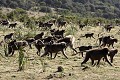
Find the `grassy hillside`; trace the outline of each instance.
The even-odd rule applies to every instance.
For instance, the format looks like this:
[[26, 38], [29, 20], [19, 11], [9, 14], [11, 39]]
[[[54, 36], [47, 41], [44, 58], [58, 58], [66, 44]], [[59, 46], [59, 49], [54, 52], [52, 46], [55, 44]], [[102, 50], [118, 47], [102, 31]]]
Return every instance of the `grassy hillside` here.
[[[0, 20], [3, 19], [7, 19], [12, 23], [17, 22], [17, 26], [14, 28], [8, 28], [9, 25], [5, 26], [4, 26], [0, 24], [0, 40], [1, 45], [0, 46], [0, 80], [120, 80], [120, 19], [116, 19], [116, 18], [120, 18], [120, 0], [0, 0]], [[67, 22], [66, 27], [59, 28], [65, 30], [65, 36], [68, 35], [74, 35], [75, 39], [75, 42], [74, 47], [82, 46], [86, 45], [90, 45], [95, 47], [98, 46], [98, 41], [97, 43], [98, 38], [102, 36], [107, 36], [109, 35], [113, 37], [118, 39], [118, 42], [114, 44], [114, 49], [118, 49], [118, 53], [115, 55], [114, 60], [112, 64], [114, 66], [110, 66], [106, 61], [101, 60], [99, 65], [97, 66], [92, 66], [91, 64], [91, 60], [90, 60], [84, 65], [88, 67], [86, 68], [81, 66], [81, 62], [84, 60], [85, 54], [84, 52], [84, 57], [83, 57], [79, 54], [73, 56], [73, 51], [69, 48], [68, 47], [65, 51], [65, 55], [66, 54], [68, 58], [67, 60], [60, 51], [58, 55], [57, 55], [55, 59], [50, 59], [50, 56], [41, 57], [36, 54], [37, 50], [34, 44], [32, 44], [32, 49], [29, 48], [29, 46], [25, 47], [24, 58], [22, 65], [23, 64], [24, 68], [22, 71], [18, 71], [20, 63], [20, 56], [19, 58], [20, 51], [15, 51], [14, 55], [10, 57], [5, 57], [5, 51], [7, 52], [6, 48], [5, 47], [6, 43], [1, 43], [3, 41], [5, 35], [6, 35], [12, 32], [15, 35], [12, 37], [18, 41], [23, 41], [28, 37], [33, 37], [37, 34], [44, 32], [44, 38], [48, 36], [51, 36], [50, 31], [43, 28], [39, 28], [37, 23], [36, 25], [35, 22], [38, 21], [46, 22], [53, 19], [59, 20]], [[112, 28], [111, 32], [107, 32], [103, 29], [103, 25], [106, 24], [111, 24], [111, 22], [114, 27]], [[94, 38], [89, 39], [91, 38], [80, 37], [87, 33], [94, 33], [95, 40]], [[78, 23], [88, 25], [82, 29], [84, 30], [80, 30]], [[57, 68], [60, 66], [64, 69], [62, 72], [57, 72]], [[58, 28], [56, 24], [52, 25], [52, 29], [58, 29]], [[98, 22], [103, 23], [101, 26], [97, 26], [96, 23]], [[41, 56], [44, 52], [44, 48], [43, 47], [40, 53], [41, 53]], [[64, 15], [55, 15], [56, 13], [61, 14], [66, 14]], [[113, 49], [110, 45], [109, 49]], [[79, 52], [77, 48], [76, 50]], [[109, 56], [108, 59], [110, 59]], [[95, 17], [97, 18], [92, 18]], [[105, 18], [100, 18], [103, 17]], [[54, 57], [54, 52], [53, 55]], [[98, 36], [99, 33], [99, 37]]]
[[[107, 63], [102, 60], [101, 61], [99, 66], [91, 66], [91, 61], [89, 60], [85, 65], [89, 66], [88, 67], [85, 71], [81, 69], [84, 68], [80, 66], [80, 63], [85, 59], [78, 55], [72, 56], [73, 52], [71, 49], [67, 48], [65, 52], [68, 57], [68, 59], [66, 59], [60, 52], [58, 55], [55, 59], [49, 59], [49, 57], [40, 58], [40, 56], [37, 56], [36, 51], [37, 51], [33, 44], [32, 48], [33, 47], [32, 49], [29, 49], [29, 47], [26, 47], [25, 50], [25, 57], [27, 58], [27, 62], [25, 63], [25, 67], [24, 71], [21, 71], [17, 72], [18, 66], [18, 56], [19, 54], [17, 50], [14, 55], [11, 57], [5, 57], [4, 54], [4, 46], [0, 46], [0, 52], [4, 57], [4, 58], [0, 56], [0, 80], [40, 80], [80, 80], [119, 80], [120, 78], [120, 56], [119, 51], [115, 56], [113, 64], [112, 68], [108, 63]], [[120, 52], [120, 37], [119, 39], [120, 34], [116, 33], [119, 31], [120, 27], [118, 26], [117, 26], [113, 29], [112, 29], [110, 33], [106, 33], [108, 32], [102, 30], [102, 28], [98, 26], [94, 27], [88, 26], [86, 27], [81, 31], [78, 26], [74, 25], [72, 26], [76, 26], [77, 32], [76, 30], [74, 37], [75, 35], [76, 40], [75, 43], [75, 47], [83, 45], [97, 45], [96, 42], [96, 41], [98, 37], [97, 35], [102, 32], [102, 34], [107, 35], [111, 35], [116, 36], [114, 37], [118, 39], [118, 43], [115, 43], [114, 47], [118, 49]], [[22, 24], [18, 24], [16, 28], [15, 29], [11, 29], [1, 26], [0, 29], [0, 35], [5, 35], [9, 33], [14, 32], [16, 36], [19, 35], [20, 32], [22, 34], [19, 36], [23, 37], [28, 34], [32, 35], [36, 33], [36, 34], [41, 32], [42, 30], [36, 27], [33, 31], [29, 28], [24, 28]], [[82, 40], [80, 41], [77, 40], [79, 37], [88, 32], [93, 32], [95, 33], [94, 38], [95, 36], [95, 39], [85, 38], [79, 38]], [[71, 33], [70, 28], [71, 30], [71, 25], [67, 25], [65, 34], [70, 33]], [[64, 69], [64, 71], [62, 72], [56, 72], [58, 66], [62, 66]], [[48, 32], [48, 34], [45, 34], [46, 37], [49, 33], [50, 35], [49, 31], [44, 30], [46, 31], [43, 32], [47, 33]], [[44, 66], [41, 65], [41, 59], [43, 60], [44, 64]], [[3, 40], [3, 36], [1, 36], [0, 39], [0, 41]], [[44, 49], [42, 49], [41, 54], [44, 53]], [[43, 67], [45, 70], [45, 72], [43, 72]], [[54, 29], [57, 26], [53, 26]], [[64, 27], [63, 29], [65, 29]]]
[[111, 19], [112, 18], [120, 18], [120, 1], [118, 0], [0, 0], [0, 6], [8, 7], [12, 8], [16, 8], [17, 7], [22, 8], [28, 10], [36, 10], [46, 12], [51, 12], [51, 11], [49, 7], [57, 8], [61, 8], [69, 10], [69, 11], [74, 13], [78, 13], [82, 16], [87, 17], [85, 16], [98, 17], [102, 17]]

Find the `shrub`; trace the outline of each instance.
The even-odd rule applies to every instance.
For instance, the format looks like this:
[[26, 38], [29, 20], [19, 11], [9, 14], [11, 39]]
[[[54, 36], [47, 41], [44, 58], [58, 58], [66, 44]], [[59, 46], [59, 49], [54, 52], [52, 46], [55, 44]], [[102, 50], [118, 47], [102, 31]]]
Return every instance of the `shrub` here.
[[21, 47], [19, 51], [19, 57], [18, 61], [19, 63], [19, 67], [18, 71], [24, 70], [25, 63], [27, 60], [26, 58], [25, 60], [24, 51], [22, 47]]
[[44, 6], [42, 7], [41, 7], [40, 11], [43, 12], [51, 13], [52, 12], [51, 8]]
[[13, 20], [11, 21], [17, 20], [23, 22], [21, 21], [25, 21], [21, 19], [29, 18], [28, 17], [27, 12], [24, 10], [20, 8], [18, 8], [13, 11], [7, 14], [7, 18]]

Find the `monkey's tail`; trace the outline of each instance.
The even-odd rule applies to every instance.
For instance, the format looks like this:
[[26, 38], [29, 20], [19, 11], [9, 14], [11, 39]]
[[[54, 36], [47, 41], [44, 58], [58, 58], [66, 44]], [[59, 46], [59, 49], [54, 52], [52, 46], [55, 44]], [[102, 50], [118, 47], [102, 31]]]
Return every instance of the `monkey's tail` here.
[[81, 69], [84, 71], [89, 68], [91, 67], [85, 66], [83, 65], [84, 68]]

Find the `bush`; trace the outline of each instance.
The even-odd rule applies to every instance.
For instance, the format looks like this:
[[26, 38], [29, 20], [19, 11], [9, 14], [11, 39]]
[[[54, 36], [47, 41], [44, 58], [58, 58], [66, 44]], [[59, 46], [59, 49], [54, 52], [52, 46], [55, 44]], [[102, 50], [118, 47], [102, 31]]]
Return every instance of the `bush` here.
[[52, 12], [51, 8], [44, 6], [42, 7], [41, 7], [40, 11], [43, 12], [51, 13]]
[[5, 19], [7, 19], [7, 16], [5, 15], [0, 11], [0, 18]]
[[[11, 19], [12, 21], [16, 20], [21, 21], [25, 21], [20, 19], [22, 18], [24, 19], [25, 18], [28, 17], [27, 12], [24, 10], [20, 8], [18, 8], [13, 11], [7, 14], [8, 19]], [[24, 18], [23, 18], [23, 17], [24, 17]]]

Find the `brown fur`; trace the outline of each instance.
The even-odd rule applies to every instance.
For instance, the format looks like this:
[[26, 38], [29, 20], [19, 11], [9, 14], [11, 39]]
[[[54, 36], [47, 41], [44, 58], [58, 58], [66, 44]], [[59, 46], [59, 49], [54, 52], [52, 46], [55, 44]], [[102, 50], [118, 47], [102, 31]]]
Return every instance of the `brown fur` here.
[[[28, 45], [26, 41], [16, 41], [16, 40], [14, 40], [8, 43], [8, 54], [7, 53], [5, 53], [5, 56], [7, 56], [11, 54], [11, 57], [14, 54], [15, 50], [19, 50], [20, 48], [23, 48], [26, 47]], [[12, 53], [12, 54], [11, 53]]]
[[103, 41], [103, 44], [107, 43], [110, 38], [110, 36], [103, 36], [99, 38], [98, 37], [99, 43], [99, 47]]
[[81, 30], [86, 26], [81, 24], [80, 23], [79, 27]]
[[40, 57], [43, 57], [50, 53], [51, 55], [51, 59], [52, 57], [52, 53], [56, 53], [54, 59], [56, 57], [59, 51], [61, 51], [66, 58], [69, 58], [65, 55], [64, 50], [66, 47], [66, 43], [65, 42], [61, 42], [59, 43], [55, 43], [46, 45], [44, 49], [45, 51], [45, 53]]
[[67, 22], [65, 21], [59, 21], [58, 23], [58, 27], [63, 27], [64, 25], [64, 28]]
[[110, 25], [105, 25], [104, 27], [107, 32], [110, 32], [113, 27]]
[[60, 39], [56, 41], [57, 43], [61, 42], [65, 42], [67, 46], [66, 48], [69, 46], [71, 49], [77, 53], [77, 52], [74, 48], [74, 43], [75, 39], [73, 35], [69, 35], [64, 38]]
[[55, 29], [51, 30], [51, 35], [54, 36], [59, 36], [63, 37], [65, 32], [65, 30], [53, 30]]
[[44, 48], [44, 43], [40, 40], [36, 40], [35, 42], [35, 46], [37, 50], [37, 55], [40, 56], [40, 52], [42, 48], [43, 46]]
[[117, 44], [118, 40], [114, 38], [105, 38], [107, 39], [103, 39], [103, 42], [101, 46], [105, 47], [107, 44], [108, 47], [112, 46], [114, 49], [114, 46], [113, 46], [116, 41]]
[[113, 44], [114, 46], [114, 43], [117, 43], [118, 41], [118, 40], [114, 38], [115, 39], [110, 39], [107, 44], [108, 44], [108, 47], [110, 47], [110, 45], [114, 48]]
[[45, 32], [41, 32], [41, 33], [36, 35], [34, 38], [36, 40], [41, 39], [43, 37], [44, 33]]
[[113, 63], [113, 59], [115, 55], [116, 53], [117, 55], [118, 50], [116, 49], [112, 49], [111, 51], [110, 49], [108, 55], [110, 58], [111, 63]]
[[[92, 46], [79, 46], [81, 47], [77, 47], [82, 55], [83, 58], [83, 52], [87, 50], [92, 49]], [[75, 49], [76, 49], [76, 48], [75, 47]]]
[[52, 29], [50, 28], [54, 25], [52, 23], [47, 22], [43, 24], [45, 25], [44, 26], [47, 30], [47, 28], [50, 29]]
[[49, 36], [47, 37], [46, 37], [40, 40], [44, 41], [42, 42], [44, 43], [48, 43], [57, 39], [53, 38], [55, 37]]
[[39, 23], [39, 27], [44, 27], [44, 23], [40, 21]]
[[28, 38], [24, 41], [27, 41], [30, 48], [31, 50], [32, 48], [31, 43], [32, 45], [35, 40], [34, 38]]
[[4, 26], [9, 24], [9, 21], [7, 20], [3, 20], [2, 19], [1, 24]]
[[91, 38], [92, 37], [92, 38], [96, 39], [92, 36], [94, 35], [94, 33], [87, 33], [83, 36], [81, 37], [86, 37], [86, 38], [90, 37]]
[[15, 28], [17, 24], [18, 23], [12, 23], [14, 24], [9, 24], [9, 28]]
[[4, 40], [8, 39], [12, 39], [12, 37], [14, 33], [9, 33], [11, 34], [8, 34], [4, 36]]
[[94, 64], [94, 60], [98, 60], [97, 65], [98, 65], [102, 57], [104, 57], [107, 62], [112, 66], [112, 64], [108, 61], [107, 56], [108, 52], [108, 48], [105, 48], [101, 49], [93, 49], [86, 52], [86, 55], [84, 60], [81, 64], [81, 65], [85, 63], [86, 63], [90, 58], [92, 62], [92, 66]]

